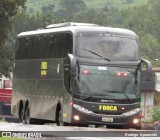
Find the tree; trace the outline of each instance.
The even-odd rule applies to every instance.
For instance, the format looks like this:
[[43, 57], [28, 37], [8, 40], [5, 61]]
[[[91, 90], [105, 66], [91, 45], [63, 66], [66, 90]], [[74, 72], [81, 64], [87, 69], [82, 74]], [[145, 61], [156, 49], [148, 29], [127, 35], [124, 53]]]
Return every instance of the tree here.
[[61, 9], [57, 12], [60, 14], [58, 15], [62, 17], [64, 21], [72, 21], [74, 17], [76, 14], [77, 13], [81, 11], [84, 11], [86, 8], [87, 7], [84, 1], [82, 0], [60, 0], [60, 5]]
[[142, 57], [144, 58], [148, 57], [148, 59], [152, 62], [153, 66], [159, 66], [160, 64], [160, 62], [155, 60], [156, 59], [160, 60], [160, 56], [158, 52], [157, 54], [157, 51], [160, 50], [160, 43], [159, 39], [160, 35], [160, 27], [159, 23], [157, 19], [160, 19], [160, 15], [158, 11], [160, 7], [160, 2], [156, 0], [150, 0], [149, 3], [142, 5], [134, 7], [129, 7], [126, 9], [121, 10], [119, 15], [121, 18], [122, 19], [120, 24], [122, 25], [121, 27], [130, 29], [137, 33], [140, 39], [141, 48], [142, 52]]
[[[9, 72], [11, 72], [11, 68], [10, 62], [11, 64], [11, 59], [13, 58], [13, 54], [12, 49], [8, 43], [7, 44], [6, 40], [8, 37], [9, 32], [12, 30], [12, 18], [17, 12], [19, 8], [20, 7], [24, 8], [24, 7], [26, 0], [0, 0], [0, 32], [0, 73], [6, 75], [4, 76], [9, 76]], [[9, 53], [9, 57], [8, 55]]]

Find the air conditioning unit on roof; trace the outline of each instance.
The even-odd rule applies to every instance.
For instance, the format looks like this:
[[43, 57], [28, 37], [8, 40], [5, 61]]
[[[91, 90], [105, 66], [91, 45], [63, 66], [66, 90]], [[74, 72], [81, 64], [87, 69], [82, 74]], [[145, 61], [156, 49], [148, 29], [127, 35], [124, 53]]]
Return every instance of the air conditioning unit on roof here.
[[61, 23], [48, 25], [46, 28], [48, 29], [49, 28], [56, 28], [61, 27], [74, 26], [98, 26], [100, 25], [89, 23], [81, 23], [71, 22], [67, 22], [65, 23]]

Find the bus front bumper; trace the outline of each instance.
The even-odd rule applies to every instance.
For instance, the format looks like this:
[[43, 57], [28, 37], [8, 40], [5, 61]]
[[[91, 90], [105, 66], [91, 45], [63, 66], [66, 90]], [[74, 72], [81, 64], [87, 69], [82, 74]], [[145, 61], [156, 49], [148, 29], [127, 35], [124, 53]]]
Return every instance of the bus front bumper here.
[[97, 114], [88, 114], [80, 112], [74, 109], [73, 112], [72, 118], [72, 122], [73, 124], [88, 125], [102, 125], [115, 126], [130, 127], [139, 128], [141, 125], [141, 120], [140, 113], [141, 115], [140, 111], [135, 114], [126, 116], [127, 115], [113, 115]]

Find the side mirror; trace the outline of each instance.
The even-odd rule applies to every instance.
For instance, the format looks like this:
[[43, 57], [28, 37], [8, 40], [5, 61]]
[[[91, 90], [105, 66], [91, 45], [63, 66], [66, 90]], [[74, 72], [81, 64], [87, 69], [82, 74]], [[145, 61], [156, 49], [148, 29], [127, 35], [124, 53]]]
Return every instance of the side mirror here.
[[72, 76], [76, 76], [76, 72], [77, 60], [72, 54], [68, 54], [69, 58], [70, 58], [71, 66], [71, 72]]
[[147, 72], [147, 77], [149, 77], [150, 79], [152, 72], [152, 66], [150, 62], [149, 61], [145, 59], [141, 59], [141, 62], [145, 64]]

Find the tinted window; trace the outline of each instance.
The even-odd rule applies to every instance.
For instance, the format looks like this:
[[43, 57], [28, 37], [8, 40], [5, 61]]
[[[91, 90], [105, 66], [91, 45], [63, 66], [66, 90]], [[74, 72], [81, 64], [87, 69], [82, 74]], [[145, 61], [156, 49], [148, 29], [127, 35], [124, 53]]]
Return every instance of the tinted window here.
[[16, 48], [16, 57], [15, 55], [16, 59], [27, 59], [29, 55], [29, 44], [30, 46], [29, 38], [20, 38], [22, 39], [18, 39], [16, 45], [17, 43]]
[[67, 56], [69, 54], [67, 53], [72, 53], [72, 47], [73, 47], [72, 43], [73, 45], [72, 40], [72, 35], [68, 33], [60, 33], [56, 34], [51, 34], [47, 35], [47, 43], [45, 49], [46, 47], [45, 53], [46, 51], [45, 56], [47, 58], [62, 58]]
[[35, 59], [52, 58], [60, 58], [67, 57], [68, 53], [72, 53], [73, 43], [72, 35], [69, 33], [55, 33], [53, 34], [49, 34], [32, 36], [28, 37], [20, 38], [17, 40], [16, 47], [16, 59]]

